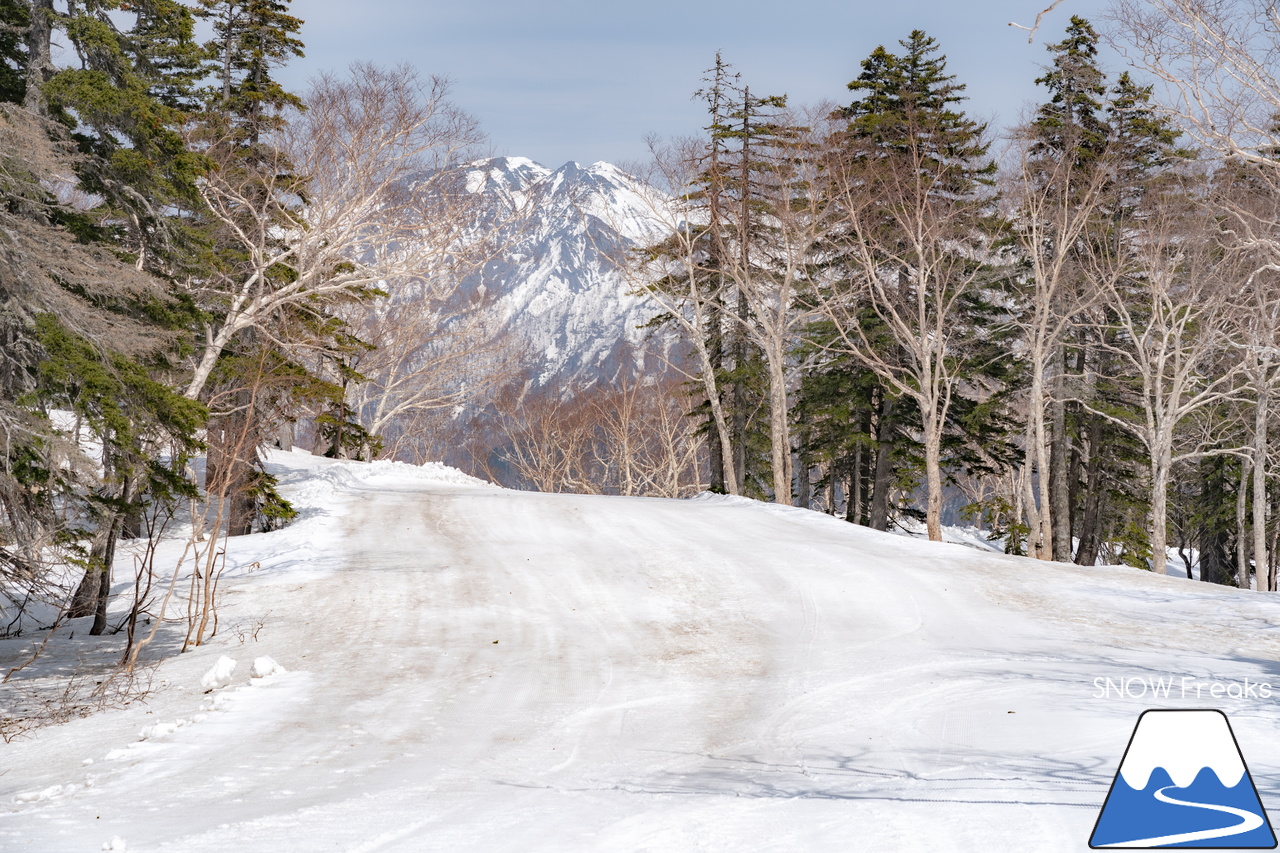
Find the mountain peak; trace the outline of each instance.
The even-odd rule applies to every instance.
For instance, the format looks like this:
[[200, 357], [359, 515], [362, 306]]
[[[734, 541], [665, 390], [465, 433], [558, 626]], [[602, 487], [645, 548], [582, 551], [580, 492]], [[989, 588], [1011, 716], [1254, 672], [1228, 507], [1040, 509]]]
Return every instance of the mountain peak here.
[[583, 386], [624, 369], [625, 354], [639, 350], [646, 333], [642, 328], [658, 310], [649, 299], [636, 293], [617, 265], [618, 252], [654, 242], [663, 232], [664, 224], [656, 219], [653, 191], [611, 164], [600, 161], [587, 166], [570, 160], [553, 171], [527, 158], [503, 157], [468, 164], [468, 188], [505, 215], [517, 213], [498, 242], [505, 247], [500, 257], [491, 259], [473, 284], [499, 296], [494, 309], [499, 324], [525, 339], [538, 358], [536, 373], [541, 383]]

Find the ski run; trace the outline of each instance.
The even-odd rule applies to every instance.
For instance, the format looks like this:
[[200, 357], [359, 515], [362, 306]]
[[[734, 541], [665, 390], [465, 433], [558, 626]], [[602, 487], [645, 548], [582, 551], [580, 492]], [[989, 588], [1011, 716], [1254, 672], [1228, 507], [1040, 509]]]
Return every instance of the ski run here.
[[[517, 492], [489, 486], [443, 466], [334, 462], [302, 453], [273, 453], [270, 464], [303, 517], [282, 531], [230, 539], [217, 634], [210, 643], [180, 655], [181, 626], [151, 646], [150, 692], [136, 700], [0, 743], [0, 851], [79, 851], [513, 851], [1081, 851], [1086, 845], [1136, 719], [1145, 708], [1218, 708], [1227, 713], [1266, 808], [1279, 807], [1280, 603], [1269, 597], [1121, 567], [1083, 568], [871, 531], [813, 512], [706, 494], [688, 501]], [[82, 619], [4, 689], [27, 691], [113, 654], [119, 639], [89, 638]], [[9, 667], [41, 636], [0, 642]], [[175, 539], [159, 555], [172, 566], [182, 546]], [[121, 554], [117, 576], [129, 577], [132, 556]]]

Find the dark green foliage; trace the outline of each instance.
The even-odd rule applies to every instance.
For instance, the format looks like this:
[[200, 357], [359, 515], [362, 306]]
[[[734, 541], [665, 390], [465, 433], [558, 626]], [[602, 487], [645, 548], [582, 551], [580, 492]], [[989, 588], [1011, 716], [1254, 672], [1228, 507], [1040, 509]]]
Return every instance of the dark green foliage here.
[[133, 5], [136, 29], [122, 33], [106, 13], [113, 4], [89, 3], [61, 20], [62, 28], [79, 58], [79, 66], [61, 69], [45, 83], [42, 95], [51, 112], [73, 131], [85, 155], [77, 165], [82, 190], [103, 200], [91, 213], [97, 230], [90, 238], [115, 243], [127, 260], [159, 274], [171, 274], [190, 251], [192, 236], [184, 219], [173, 215], [175, 210], [198, 207], [195, 182], [202, 166], [201, 158], [187, 147], [180, 130], [188, 118], [182, 108], [189, 107], [190, 69], [195, 59], [190, 10], [168, 0], [151, 0]]
[[[861, 75], [848, 86], [859, 98], [836, 114], [846, 125], [831, 141], [833, 158], [857, 201], [856, 254], [846, 255], [845, 238], [838, 232], [827, 254], [826, 268], [837, 277], [824, 301], [846, 303], [848, 334], [858, 339], [856, 359], [846, 364], [818, 362], [824, 371], [833, 368], [862, 391], [856, 428], [845, 441], [856, 452], [862, 445], [894, 463], [894, 484], [881, 470], [870, 493], [887, 490], [905, 479], [909, 487], [893, 491], [910, 494], [922, 479], [921, 465], [939, 465], [944, 480], [948, 471], [1002, 471], [1012, 455], [1007, 397], [1017, 377], [1009, 346], [1007, 265], [1003, 261], [1004, 224], [997, 216], [991, 187], [996, 166], [989, 158], [984, 126], [960, 111], [964, 88], [949, 73], [936, 41], [918, 29], [902, 42], [900, 55], [880, 46], [863, 62]], [[927, 354], [934, 364], [928, 367], [911, 339], [928, 340], [937, 322], [945, 322], [947, 344]], [[855, 502], [865, 508], [860, 491], [871, 478], [865, 451], [850, 481]], [[927, 429], [940, 438], [941, 459], [929, 463], [928, 445], [907, 438]], [[822, 323], [812, 328], [818, 352], [842, 350], [838, 339], [822, 340]], [[870, 405], [868, 393], [882, 400], [899, 395], [894, 406]], [[930, 385], [944, 375], [948, 388], [941, 394]], [[873, 419], [890, 428], [869, 429]], [[884, 518], [872, 518], [872, 526], [883, 526]], [[869, 375], [859, 382], [855, 375], [862, 369]]]
[[1098, 35], [1089, 22], [1078, 16], [1072, 16], [1064, 41], [1048, 46], [1053, 56], [1052, 66], [1034, 82], [1051, 92], [1050, 100], [1038, 108], [1032, 127], [1041, 152], [1073, 157], [1079, 165], [1094, 160], [1106, 150], [1111, 132], [1103, 117], [1103, 99], [1106, 93], [1105, 76], [1097, 65]]
[[[705, 73], [705, 86], [694, 95], [707, 103], [706, 139], [691, 165], [694, 173], [689, 186], [676, 189], [702, 222], [691, 247], [687, 235], [677, 235], [642, 252], [647, 261], [680, 259], [685, 251], [693, 251], [692, 264], [674, 263], [678, 270], [650, 285], [666, 293], [665, 301], [688, 301], [691, 274], [704, 319], [700, 333], [711, 362], [728, 429], [734, 473], [740, 492], [764, 499], [772, 494], [768, 375], [764, 355], [747, 330], [754, 321], [747, 299], [738, 283], [748, 276], [769, 276], [767, 243], [770, 236], [767, 190], [785, 171], [786, 146], [794, 131], [778, 119], [786, 97], [753, 95], [718, 53], [713, 66]], [[693, 410], [710, 445], [711, 489], [724, 492], [726, 481], [719, 440], [709, 401]], [[656, 324], [679, 325], [670, 314], [655, 319]]]
[[198, 0], [198, 15], [212, 23], [215, 36], [204, 46], [210, 62], [206, 70], [216, 83], [205, 96], [211, 110], [228, 117], [239, 141], [256, 145], [264, 132], [279, 125], [279, 112], [288, 107], [301, 107], [303, 102], [294, 94], [286, 91], [272, 76], [273, 70], [287, 63], [289, 59], [303, 56], [303, 44], [296, 36], [303, 24], [302, 20], [287, 13], [290, 3], [276, 0]]
[[248, 496], [258, 507], [258, 511], [263, 516], [263, 531], [277, 530], [298, 517], [298, 513], [291, 504], [280, 495], [278, 489], [278, 479], [265, 471], [255, 470], [253, 478], [253, 482], [248, 492]]
[[166, 107], [190, 114], [200, 108], [197, 89], [206, 74], [206, 50], [195, 41], [195, 16], [191, 9], [175, 0], [135, 0], [133, 7], [137, 18], [126, 47], [139, 74], [146, 82], [149, 96]]
[[179, 454], [172, 460], [179, 470], [187, 455], [198, 447], [194, 435], [203, 424], [206, 412], [201, 403], [186, 399], [171, 388], [155, 380], [143, 365], [118, 353], [104, 352], [88, 340], [69, 332], [53, 315], [41, 314], [36, 319], [35, 333], [44, 354], [38, 365], [39, 390], [27, 400], [29, 405], [64, 407], [80, 416], [93, 433], [106, 442], [110, 468], [118, 477], [144, 475], [156, 495], [189, 494], [189, 486], [175, 474], [172, 465], [164, 466], [149, 450], [159, 440]]
[[1110, 155], [1116, 171], [1114, 196], [1115, 216], [1132, 216], [1149, 193], [1152, 182], [1172, 166], [1194, 158], [1194, 152], [1178, 146], [1180, 134], [1168, 116], [1161, 116], [1151, 102], [1152, 86], [1138, 86], [1127, 71], [1120, 76], [1111, 93], [1106, 109], [1110, 132]]
[[[333, 313], [339, 306], [333, 300], [298, 303], [273, 318], [270, 336], [246, 328], [223, 351], [204, 391], [216, 415], [212, 428], [221, 438], [210, 455], [225, 487], [233, 494], [232, 533], [249, 532], [255, 512], [269, 519], [279, 497], [258, 485], [264, 475], [256, 449], [272, 439], [280, 425], [292, 421], [302, 409], [322, 412], [318, 430], [331, 432], [343, 456], [354, 439], [367, 455], [376, 451], [379, 440], [364, 433], [345, 403], [345, 388], [356, 376], [346, 369], [349, 355], [361, 349]], [[284, 206], [257, 202], [288, 193], [306, 199], [305, 179], [292, 175], [293, 169], [273, 143], [271, 134], [283, 126], [283, 113], [305, 107], [298, 96], [285, 90], [273, 75], [289, 59], [303, 55], [303, 43], [295, 36], [304, 22], [288, 13], [289, 3], [270, 0], [199, 0], [195, 14], [212, 25], [213, 38], [204, 45], [208, 86], [200, 91], [203, 102], [199, 136], [224, 180], [245, 188], [245, 217], [252, 226], [265, 209], [279, 227], [294, 227], [294, 214]], [[236, 285], [252, 272], [252, 263], [237, 240], [224, 240], [214, 233], [209, 264], [213, 279]], [[296, 269], [283, 262], [264, 271], [271, 288], [283, 287], [296, 279]], [[305, 341], [328, 378], [321, 378], [314, 363], [308, 365], [289, 354], [290, 342]], [[230, 305], [216, 295], [202, 306], [217, 322]], [[354, 301], [374, 294], [348, 292], [343, 299]]]
[[[892, 424], [881, 425], [885, 388], [873, 372], [850, 356], [824, 357], [826, 350], [838, 343], [838, 335], [829, 319], [812, 323], [805, 331], [797, 357], [809, 366], [802, 376], [793, 413], [800, 433], [806, 437], [800, 450], [809, 461], [826, 469], [817, 486], [844, 494], [844, 517], [851, 522], [873, 526], [872, 501], [877, 485], [898, 494], [908, 492], [919, 479], [919, 456], [899, 421], [905, 405], [892, 408], [898, 415]], [[876, 483], [876, 462], [882, 434], [892, 437], [882, 449], [892, 456], [893, 480]], [[883, 328], [869, 310], [862, 320], [869, 329]], [[886, 501], [887, 522], [897, 515], [900, 508]], [[878, 337], [885, 350], [894, 346], [890, 338], [882, 334]], [[833, 513], [839, 509], [838, 502], [829, 508]]]
[[29, 10], [26, 4], [20, 0], [0, 0], [0, 102], [22, 103], [26, 92], [26, 52], [21, 33], [29, 24]]
[[324, 453], [325, 457], [345, 459], [371, 459], [381, 450], [382, 444], [381, 439], [370, 433], [359, 423], [357, 413], [348, 406], [341, 403], [315, 417], [316, 428], [321, 438], [328, 446]]
[[882, 160], [909, 155], [919, 175], [927, 179], [935, 192], [960, 197], [972, 194], [979, 185], [991, 183], [997, 164], [984, 160], [990, 145], [982, 139], [987, 126], [970, 119], [954, 107], [963, 101], [965, 86], [946, 73], [946, 58], [938, 53], [937, 41], [917, 29], [899, 43], [905, 52], [896, 55], [879, 46], [862, 64], [862, 73], [847, 86], [860, 97], [840, 113], [849, 122], [844, 141], [852, 157]]

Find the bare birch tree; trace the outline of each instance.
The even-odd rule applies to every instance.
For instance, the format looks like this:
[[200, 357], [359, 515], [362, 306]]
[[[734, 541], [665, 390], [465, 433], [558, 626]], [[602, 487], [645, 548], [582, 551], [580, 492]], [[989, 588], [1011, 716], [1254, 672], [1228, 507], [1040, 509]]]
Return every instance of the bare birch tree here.
[[1084, 166], [1071, 156], [1044, 157], [1035, 155], [1036, 138], [1023, 136], [1015, 141], [1003, 194], [1020, 248], [1029, 265], [1022, 311], [1017, 324], [1021, 332], [1028, 375], [1026, 438], [1024, 448], [1024, 482], [1028, 488], [1034, 479], [1038, 494], [1023, 503], [1030, 532], [1029, 553], [1046, 560], [1070, 555], [1054, 554], [1055, 524], [1070, 526], [1068, 519], [1055, 517], [1051, 483], [1050, 438], [1046, 416], [1056, 385], [1060, 402], [1062, 374], [1061, 347], [1079, 312], [1087, 306], [1094, 296], [1081, 286], [1080, 244], [1096, 221], [1108, 182], [1108, 172], [1099, 162]]
[[381, 298], [371, 305], [359, 304], [346, 309], [349, 330], [370, 347], [351, 358], [350, 367], [363, 378], [351, 383], [346, 400], [368, 434], [382, 436], [395, 431], [395, 437], [383, 446], [383, 455], [393, 459], [412, 437], [403, 427], [419, 415], [461, 407], [483, 398], [499, 386], [514, 379], [525, 361], [515, 341], [494, 325], [494, 319], [486, 310], [494, 302], [482, 293], [452, 293], [433, 299], [429, 288], [420, 288], [410, 281], [394, 295]]
[[1280, 72], [1275, 60], [1280, 48], [1280, 10], [1268, 0], [1115, 0], [1110, 17], [1113, 40], [1132, 61], [1159, 82], [1162, 106], [1205, 153], [1205, 158], [1226, 171], [1247, 171], [1255, 190], [1242, 198], [1237, 189], [1215, 199], [1223, 223], [1222, 246], [1248, 259], [1238, 271], [1243, 324], [1238, 330], [1247, 385], [1256, 405], [1250, 459], [1253, 483], [1253, 549], [1258, 567], [1259, 589], [1270, 588], [1266, 566], [1269, 550], [1265, 521], [1269, 410], [1278, 375], [1271, 289], [1264, 285], [1280, 267], [1280, 231], [1274, 218], [1274, 199], [1280, 196]]
[[697, 199], [697, 186], [700, 176], [701, 143], [694, 139], [683, 139], [666, 145], [653, 138], [648, 141], [652, 158], [648, 169], [640, 178], [656, 191], [643, 197], [649, 214], [668, 236], [661, 243], [635, 255], [620, 267], [636, 290], [646, 293], [682, 332], [698, 369], [698, 380], [707, 399], [717, 437], [726, 490], [731, 494], [741, 494], [734, 461], [734, 447], [723, 403], [716, 362], [708, 338], [708, 329], [724, 322], [721, 309], [729, 280], [711, 265], [708, 250], [714, 223]]
[[1256, 164], [1272, 172], [1280, 168], [1276, 152], [1280, 150], [1280, 69], [1274, 60], [1280, 47], [1280, 12], [1270, 0], [1115, 0], [1109, 17], [1113, 27], [1112, 38], [1130, 60], [1162, 83], [1161, 101], [1198, 146], [1219, 156]]
[[1200, 458], [1217, 449], [1209, 447], [1210, 436], [1202, 436], [1180, 449], [1179, 427], [1194, 415], [1235, 398], [1242, 364], [1231, 344], [1231, 291], [1235, 285], [1206, 226], [1206, 211], [1176, 184], [1137, 226], [1129, 253], [1102, 262], [1122, 264], [1122, 274], [1100, 273], [1095, 278], [1104, 283], [1101, 296], [1107, 317], [1105, 323], [1116, 335], [1098, 335], [1117, 369], [1112, 381], [1132, 383], [1132, 412], [1105, 411], [1080, 401], [1094, 412], [1134, 435], [1149, 453], [1151, 499], [1149, 534], [1154, 570], [1162, 571], [1167, 555], [1168, 492], [1174, 466], [1180, 462]]
[[[517, 383], [507, 388], [495, 402], [502, 442], [501, 459], [524, 485], [540, 491], [686, 498], [705, 488], [701, 467], [703, 442], [693, 422], [685, 415], [692, 402], [677, 374], [655, 380], [637, 376], [608, 385], [598, 385], [567, 396], [558, 388], [528, 389]], [[481, 466], [492, 480], [504, 479], [495, 465]]]
[[[197, 286], [197, 295], [215, 319], [206, 327], [186, 396], [199, 397], [219, 356], [236, 335], [249, 328], [272, 340], [272, 319], [285, 309], [301, 309], [368, 293], [387, 281], [414, 277], [445, 263], [467, 234], [466, 192], [450, 168], [482, 139], [475, 121], [450, 102], [448, 81], [438, 78], [423, 79], [411, 68], [384, 69], [368, 64], [355, 64], [345, 78], [320, 76], [306, 97], [307, 109], [289, 114], [280, 129], [269, 132], [258, 159], [250, 164], [232, 151], [229, 140], [194, 137], [211, 164], [198, 188], [221, 235], [245, 260]], [[453, 280], [424, 278], [428, 285]]]
[[[823, 256], [829, 254], [833, 233], [841, 229], [839, 211], [841, 199], [823, 152], [837, 125], [830, 103], [803, 110], [778, 109], [771, 117], [775, 135], [767, 143], [768, 150], [753, 153], [754, 186], [739, 215], [727, 213], [732, 229], [751, 250], [718, 252], [718, 272], [727, 277], [748, 311], [730, 316], [763, 353], [768, 375], [771, 456], [774, 502], [790, 504], [793, 478], [790, 399], [795, 364], [791, 354], [802, 328], [822, 314], [811, 294]], [[745, 178], [740, 193], [748, 195]]]
[[1236, 262], [1238, 288], [1234, 288], [1231, 336], [1241, 355], [1242, 389], [1254, 414], [1247, 428], [1249, 448], [1245, 454], [1240, 493], [1241, 501], [1251, 488], [1252, 510], [1251, 537], [1245, 535], [1245, 525], [1239, 524], [1240, 552], [1238, 582], [1245, 589], [1250, 585], [1244, 541], [1251, 538], [1250, 548], [1257, 568], [1258, 590], [1275, 591], [1268, 567], [1273, 554], [1267, 539], [1267, 480], [1274, 467], [1270, 437], [1273, 408], [1280, 402], [1273, 390], [1280, 384], [1280, 288], [1277, 275], [1280, 270], [1273, 261], [1268, 244], [1280, 218], [1280, 197], [1265, 180], [1258, 180], [1258, 166], [1248, 164], [1221, 170], [1215, 193], [1211, 196], [1214, 207], [1223, 212], [1223, 238]]

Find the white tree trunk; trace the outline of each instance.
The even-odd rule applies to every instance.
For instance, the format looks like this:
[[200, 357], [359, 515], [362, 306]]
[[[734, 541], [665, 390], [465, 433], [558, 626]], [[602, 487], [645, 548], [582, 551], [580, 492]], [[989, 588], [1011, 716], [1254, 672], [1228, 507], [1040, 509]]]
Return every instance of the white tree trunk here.
[[1160, 575], [1165, 573], [1167, 558], [1167, 493], [1172, 464], [1171, 446], [1166, 445], [1152, 451], [1152, 500], [1150, 518], [1150, 539], [1152, 554], [1152, 570]]
[[936, 410], [923, 412], [925, 423], [924, 436], [927, 497], [926, 522], [929, 541], [942, 541], [941, 519], [942, 499], [942, 477], [941, 454], [942, 425], [940, 416]]
[[792, 468], [789, 429], [789, 415], [785, 371], [785, 366], [780, 355], [771, 351], [769, 356], [771, 441], [772, 447], [772, 471], [775, 503], [790, 505], [792, 494]]
[[[1256, 569], [1258, 591], [1270, 591], [1269, 558], [1266, 535], [1266, 510], [1267, 506], [1266, 485], [1266, 466], [1268, 454], [1269, 389], [1267, 381], [1270, 377], [1270, 370], [1265, 367], [1262, 373], [1263, 380], [1259, 385], [1259, 395], [1256, 403], [1253, 444], [1253, 476], [1252, 490], [1253, 556]], [[1250, 587], [1247, 569], [1240, 585], [1244, 588]]]

